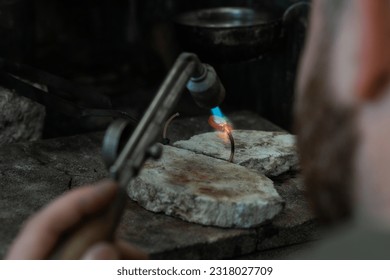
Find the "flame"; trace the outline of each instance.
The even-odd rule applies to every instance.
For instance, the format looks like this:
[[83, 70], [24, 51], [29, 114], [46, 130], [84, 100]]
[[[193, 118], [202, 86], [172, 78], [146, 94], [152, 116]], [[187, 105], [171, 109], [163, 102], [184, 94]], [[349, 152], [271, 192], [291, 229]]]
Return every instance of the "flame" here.
[[219, 108], [220, 107], [216, 107], [212, 109], [212, 115], [209, 117], [208, 122], [215, 130], [219, 131], [218, 136], [226, 142], [230, 141], [229, 140], [229, 136], [228, 134], [232, 132], [233, 128], [233, 126], [232, 125]]

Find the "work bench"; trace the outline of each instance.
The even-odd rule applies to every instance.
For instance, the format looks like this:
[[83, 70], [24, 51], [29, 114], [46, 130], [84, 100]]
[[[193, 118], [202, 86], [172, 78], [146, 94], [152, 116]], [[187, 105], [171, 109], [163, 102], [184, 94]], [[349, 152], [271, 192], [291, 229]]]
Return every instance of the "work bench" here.
[[[145, 250], [153, 259], [214, 259], [237, 258], [285, 258], [295, 251], [306, 247], [319, 237], [319, 228], [305, 198], [303, 184], [298, 173], [288, 173], [272, 179], [277, 190], [285, 202], [285, 209], [272, 220], [255, 229], [230, 229], [207, 226], [190, 223], [162, 214], [149, 212], [129, 199], [118, 233], [120, 237]], [[84, 184], [90, 184], [108, 176], [100, 154], [103, 132], [69, 137], [20, 143], [8, 144], [0, 146], [0, 225], [0, 256], [3, 258], [9, 246], [26, 219], [44, 205], [63, 193]], [[173, 121], [168, 130], [168, 137], [173, 141], [187, 139], [196, 134], [213, 130], [207, 123], [207, 116], [179, 119]], [[281, 129], [251, 112], [237, 112], [229, 116], [237, 129], [276, 131]]]

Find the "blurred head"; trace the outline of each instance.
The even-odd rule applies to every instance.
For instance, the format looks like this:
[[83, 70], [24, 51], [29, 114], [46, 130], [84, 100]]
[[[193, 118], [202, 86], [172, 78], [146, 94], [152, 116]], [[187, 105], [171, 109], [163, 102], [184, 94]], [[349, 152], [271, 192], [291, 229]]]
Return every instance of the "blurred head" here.
[[295, 109], [296, 131], [298, 135], [298, 145], [305, 182], [315, 210], [323, 220], [334, 222], [358, 216], [363, 216], [390, 224], [390, 4], [390, 0], [313, 0], [310, 29], [299, 73], [297, 101]]

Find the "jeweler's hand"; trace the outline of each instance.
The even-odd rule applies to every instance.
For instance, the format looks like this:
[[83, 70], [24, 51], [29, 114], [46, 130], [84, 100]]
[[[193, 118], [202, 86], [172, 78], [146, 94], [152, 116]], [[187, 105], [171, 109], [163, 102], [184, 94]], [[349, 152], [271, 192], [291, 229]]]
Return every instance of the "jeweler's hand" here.
[[[6, 259], [47, 259], [65, 232], [81, 222], [85, 218], [101, 211], [108, 207], [115, 197], [119, 187], [112, 181], [101, 181], [95, 185], [78, 188], [63, 195], [45, 207], [29, 219], [12, 244], [6, 256]], [[86, 251], [83, 257], [85, 259], [146, 259], [147, 255], [124, 241], [116, 240], [112, 243], [104, 242], [96, 243]]]

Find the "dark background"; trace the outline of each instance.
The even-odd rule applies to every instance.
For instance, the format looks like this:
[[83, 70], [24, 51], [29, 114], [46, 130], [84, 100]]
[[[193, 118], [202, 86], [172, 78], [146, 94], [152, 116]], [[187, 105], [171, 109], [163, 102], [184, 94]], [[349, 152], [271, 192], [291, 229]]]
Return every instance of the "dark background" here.
[[[113, 1], [81, 0], [0, 0], [0, 56], [10, 60], [25, 63], [83, 85], [96, 87], [111, 99], [113, 108], [124, 110], [136, 117], [140, 116], [150, 101], [167, 72], [182, 49], [179, 38], [175, 36], [174, 16], [182, 12], [201, 8], [221, 6], [245, 6], [260, 9], [271, 9], [281, 11], [280, 15], [297, 0], [249, 0], [245, 1], [223, 0], [119, 0]], [[294, 85], [297, 63], [304, 39], [304, 31], [302, 27], [290, 26], [284, 30], [283, 40], [272, 51], [259, 55], [258, 59], [242, 62], [213, 63], [227, 91], [227, 98], [221, 106], [227, 113], [243, 109], [253, 111], [286, 129], [291, 129], [292, 120], [291, 113], [294, 96]], [[47, 108], [44, 138], [68, 135], [94, 130], [104, 129], [106, 123], [97, 123], [69, 118]], [[177, 109], [184, 115], [208, 114], [207, 110], [199, 109], [185, 93]]]

